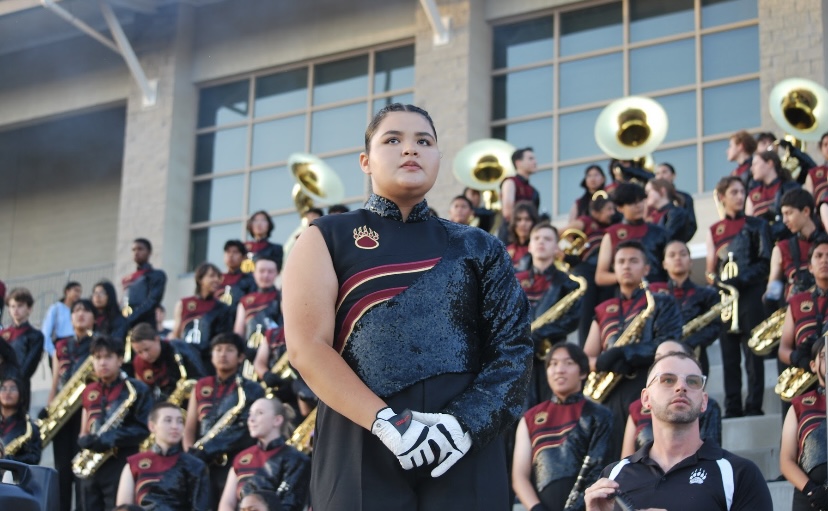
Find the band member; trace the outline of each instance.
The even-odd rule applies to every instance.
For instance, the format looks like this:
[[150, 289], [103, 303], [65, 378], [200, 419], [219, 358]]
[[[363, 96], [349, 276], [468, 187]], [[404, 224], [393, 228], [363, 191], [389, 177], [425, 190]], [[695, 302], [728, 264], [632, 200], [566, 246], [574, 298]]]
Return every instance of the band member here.
[[707, 408], [706, 380], [694, 358], [680, 352], [668, 354], [658, 359], [650, 369], [641, 397], [643, 405], [652, 411], [653, 440], [631, 456], [605, 468], [600, 479], [585, 491], [586, 511], [610, 511], [614, 509], [670, 509], [670, 511], [726, 510], [741, 511], [771, 511], [773, 507], [768, 487], [760, 470], [753, 462], [735, 455], [701, 438], [699, 427], [699, 416]]
[[488, 209], [482, 199], [480, 191], [465, 186], [462, 194], [472, 203], [473, 215], [470, 225], [474, 225], [487, 232], [493, 232], [493, 228], [495, 221], [496, 212]]
[[792, 504], [792, 511], [828, 511], [828, 477], [826, 469], [826, 413], [825, 372], [826, 368], [825, 337], [820, 337], [813, 346], [809, 357], [809, 370], [817, 375], [819, 386], [815, 389], [792, 399], [792, 405], [786, 415], [783, 427], [780, 454], [780, 469], [787, 480], [795, 486]]
[[824, 133], [821, 138], [819, 145], [820, 152], [827, 163], [810, 169], [803, 188], [812, 194], [816, 204], [821, 204], [826, 201], [826, 195], [828, 192], [828, 133]]
[[809, 270], [808, 254], [815, 239], [822, 232], [813, 221], [814, 203], [811, 194], [802, 189], [795, 189], [788, 192], [782, 197], [781, 204], [782, 220], [793, 236], [785, 240], [777, 242], [772, 251], [768, 284], [764, 297], [771, 309], [775, 310], [784, 305], [791, 295], [805, 291], [813, 286], [814, 280]]
[[582, 393], [583, 382], [589, 373], [589, 361], [582, 349], [572, 343], [560, 342], [552, 347], [546, 357], [546, 379], [552, 393], [551, 398], [528, 410], [518, 424], [515, 444], [512, 473], [513, 489], [525, 508], [534, 511], [547, 511], [583, 509], [583, 490], [597, 480], [602, 469], [606, 465], [611, 432], [612, 416], [609, 409], [586, 399]]
[[746, 130], [740, 130], [731, 136], [728, 147], [726, 151], [727, 161], [736, 162], [738, 166], [731, 172], [731, 176], [739, 177], [742, 181], [746, 189], [752, 188], [752, 178], [751, 174], [752, 158], [757, 148], [757, 142]]
[[572, 295], [580, 286], [566, 274], [557, 269], [554, 263], [559, 254], [557, 230], [548, 222], [541, 222], [532, 229], [529, 244], [529, 252], [532, 257], [532, 268], [522, 272], [518, 272], [516, 276], [527, 295], [530, 305], [530, 315], [533, 321], [542, 323], [532, 327], [532, 337], [535, 348], [536, 357], [533, 363], [533, 371], [527, 398], [528, 408], [549, 399], [551, 391], [547, 382], [545, 353], [549, 346], [566, 340], [567, 335], [577, 327], [581, 314], [582, 298], [576, 298], [567, 311], [555, 318], [544, 321], [542, 317], [551, 308], [563, 300], [573, 300]]
[[91, 300], [96, 309], [95, 333], [111, 336], [123, 342], [126, 338], [127, 330], [127, 324], [126, 319], [118, 306], [117, 296], [115, 288], [109, 280], [102, 280], [94, 285], [92, 293]]
[[241, 271], [241, 265], [245, 258], [246, 250], [245, 245], [239, 240], [228, 240], [224, 246], [224, 262], [227, 270], [221, 275], [221, 282], [219, 288], [215, 294], [216, 299], [220, 299], [229, 291], [230, 302], [228, 304], [234, 312], [241, 297], [251, 292], [255, 291], [255, 282], [252, 275]]
[[579, 186], [584, 189], [583, 195], [575, 200], [570, 210], [568, 219], [570, 223], [576, 221], [579, 217], [588, 216], [590, 213], [590, 205], [596, 192], [603, 190], [606, 182], [606, 177], [603, 171], [599, 165], [594, 164], [588, 166], [584, 172], [584, 177]]
[[513, 273], [508, 255], [497, 240], [478, 229], [431, 217], [424, 198], [438, 176], [440, 157], [436, 132], [428, 114], [418, 107], [393, 103], [379, 111], [365, 133], [366, 150], [359, 156], [362, 171], [371, 176], [373, 193], [362, 210], [317, 220], [299, 239], [284, 277], [286, 338], [291, 361], [320, 399], [313, 456], [326, 462], [312, 464], [311, 499], [315, 510], [362, 509], [504, 509], [509, 505], [505, 453], [502, 436], [519, 417], [529, 377], [532, 353], [527, 301]]
[[[656, 283], [651, 286], [652, 291], [670, 294], [675, 298], [680, 308], [684, 326], [708, 312], [720, 302], [720, 296], [717, 291], [710, 287], [698, 286], [690, 280], [690, 275], [692, 264], [689, 250], [686, 244], [680, 241], [671, 241], [665, 250], [665, 257], [663, 265], [668, 274], [669, 279], [666, 284]], [[682, 341], [688, 345], [696, 353], [705, 375], [710, 370], [706, 350], [720, 335], [721, 327], [721, 314], [712, 317], [708, 323], [681, 337]]]
[[14, 349], [16, 362], [21, 375], [28, 381], [36, 370], [43, 352], [44, 337], [42, 333], [30, 325], [29, 318], [34, 300], [29, 290], [25, 288], [14, 288], [9, 293], [5, 301], [14, 324], [0, 331], [0, 341], [8, 344]]
[[266, 342], [261, 342], [256, 352], [256, 357], [254, 361], [254, 369], [259, 379], [267, 388], [271, 389], [275, 396], [284, 403], [288, 404], [299, 412], [299, 420], [307, 416], [318, 403], [318, 398], [307, 385], [299, 374], [290, 366], [280, 369], [276, 367], [286, 354], [284, 329], [280, 326], [269, 330], [265, 334]]
[[257, 325], [262, 325], [262, 334], [267, 330], [282, 324], [281, 305], [281, 299], [279, 291], [275, 287], [275, 281], [278, 276], [278, 266], [274, 260], [262, 256], [256, 259], [253, 275], [258, 290], [243, 296], [237, 308], [233, 332], [248, 339], [257, 329]]
[[790, 237], [791, 233], [787, 229], [781, 219], [781, 200], [783, 195], [789, 191], [800, 188], [798, 184], [792, 180], [789, 170], [783, 167], [778, 155], [774, 152], [767, 151], [755, 155], [752, 162], [751, 171], [753, 179], [753, 184], [749, 191], [745, 207], [745, 215], [760, 217], [767, 221], [770, 227], [772, 239], [775, 242]]
[[600, 246], [595, 279], [596, 284], [600, 286], [612, 286], [618, 283], [617, 274], [613, 271], [612, 264], [613, 256], [619, 243], [632, 240], [640, 242], [645, 252], [650, 273], [646, 277], [649, 282], [661, 282], [667, 280], [661, 265], [665, 246], [668, 240], [667, 233], [663, 228], [644, 222], [646, 194], [642, 187], [633, 183], [624, 183], [619, 185], [613, 193], [612, 199], [623, 216], [623, 223], [611, 225], [607, 229]]
[[531, 230], [538, 222], [538, 216], [537, 211], [531, 203], [523, 201], [518, 203], [514, 206], [512, 220], [509, 224], [508, 229], [508, 242], [506, 249], [512, 261], [513, 266], [516, 271], [522, 271], [528, 268], [530, 261], [528, 244]]
[[177, 304], [174, 313], [174, 325], [171, 335], [173, 339], [181, 339], [195, 347], [200, 353], [203, 362], [207, 367], [210, 362], [210, 353], [209, 340], [219, 334], [232, 330], [232, 312], [228, 305], [216, 299], [215, 295], [218, 290], [221, 279], [220, 270], [214, 265], [210, 263], [203, 263], [195, 270], [195, 295], [181, 299]]
[[30, 393], [28, 379], [15, 374], [11, 374], [0, 377], [0, 439], [5, 447], [5, 459], [16, 461], [32, 465], [38, 465], [41, 460], [41, 446], [40, 431], [37, 425], [32, 421], [27, 413], [30, 403]]
[[254, 443], [248, 434], [245, 426], [251, 404], [264, 394], [261, 386], [238, 375], [239, 367], [244, 358], [244, 341], [235, 333], [225, 333], [214, 337], [211, 342], [212, 358], [215, 374], [198, 380], [189, 401], [184, 432], [184, 447], [186, 451], [202, 460], [209, 466], [212, 495], [220, 496], [230, 467], [227, 461], [233, 459], [236, 454]]
[[256, 490], [244, 497], [239, 504], [240, 511], [271, 511], [280, 509], [280, 500], [275, 492], [264, 490]]
[[113, 508], [115, 504], [120, 474], [129, 456], [138, 452], [138, 446], [148, 436], [147, 421], [152, 402], [148, 389], [143, 383], [132, 378], [124, 378], [120, 372], [125, 350], [121, 341], [107, 336], [96, 336], [91, 340], [90, 351], [93, 358], [94, 373], [97, 380], [88, 384], [84, 391], [81, 429], [78, 444], [80, 448], [93, 453], [112, 453], [111, 457], [101, 463], [91, 475], [81, 480], [82, 508], [89, 511]]
[[328, 207], [328, 211], [327, 214], [330, 215], [346, 213], [350, 211], [349, 207], [343, 204], [335, 204]]
[[[614, 259], [614, 264], [619, 280], [619, 290], [617, 296], [598, 305], [595, 309], [595, 316], [584, 349], [590, 360], [590, 366], [593, 371], [604, 372], [610, 371], [624, 377], [605, 398], [603, 402], [613, 413], [613, 441], [608, 460], [614, 460], [619, 458], [623, 433], [630, 403], [639, 397], [640, 391], [646, 382], [645, 368], [652, 363], [656, 347], [665, 340], [680, 338], [683, 323], [678, 305], [673, 297], [666, 294], [652, 293], [654, 307], [650, 307], [646, 293], [641, 287], [642, 280], [650, 271], [644, 249], [640, 243], [635, 241], [625, 241], [618, 244]], [[627, 330], [639, 315], [643, 315], [646, 320], [635, 337], [639, 341], [624, 346], [614, 347], [616, 342]]]
[[148, 425], [150, 433], [154, 435], [155, 443], [150, 451], [136, 454], [129, 457], [121, 473], [117, 496], [118, 505], [137, 504], [146, 509], [162, 509], [172, 511], [209, 511], [211, 498], [208, 471], [204, 462], [192, 455], [182, 452], [181, 445], [184, 427], [184, 417], [180, 406], [167, 402], [157, 402], [150, 411]]
[[[754, 354], [747, 345], [751, 330], [765, 318], [761, 298], [769, 270], [771, 243], [767, 222], [760, 218], [743, 215], [745, 187], [741, 179], [733, 175], [720, 179], [715, 191], [725, 214], [725, 218], [712, 225], [707, 237], [707, 254], [706, 265], [708, 281], [712, 283], [719, 281], [736, 288], [739, 294], [737, 319], [740, 332], [732, 332], [733, 323], [724, 324], [720, 340], [724, 373], [725, 395], [725, 418], [747, 415], [761, 415], [764, 386], [764, 367], [762, 358]], [[748, 379], [748, 392], [744, 407], [741, 396], [742, 376], [740, 366], [742, 354], [744, 358]], [[739, 275], [722, 275], [724, 269], [735, 268]], [[729, 254], [732, 254], [735, 265], [728, 265]]]
[[[626, 458], [653, 440], [652, 418], [650, 409], [643, 406], [640, 398], [629, 405], [629, 415], [625, 429], [621, 457]], [[721, 447], [722, 441], [721, 410], [717, 402], [713, 399], [708, 397], [708, 404], [706, 410], [699, 417], [700, 434], [702, 439]], [[657, 347], [655, 357], [657, 359], [673, 352], [684, 353], [689, 356], [693, 357], [693, 350], [687, 343], [669, 340], [663, 342]]]
[[42, 325], [42, 332], [44, 336], [44, 350], [51, 359], [55, 353], [55, 341], [73, 336], [74, 331], [71, 316], [71, 309], [74, 303], [81, 299], [82, 287], [80, 283], [74, 281], [70, 281], [64, 286], [63, 295], [61, 299], [50, 306], [44, 318]]
[[242, 267], [243, 271], [248, 272], [253, 270], [244, 269], [244, 265], [254, 263], [256, 256], [268, 258], [276, 262], [277, 270], [281, 269], [283, 261], [283, 249], [282, 245], [271, 243], [269, 239], [275, 226], [270, 216], [266, 211], [261, 210], [252, 214], [247, 223], [247, 231], [253, 239], [245, 242], [247, 260], [251, 263], [244, 263]]
[[463, 195], [460, 195], [453, 198], [449, 207], [449, 220], [458, 223], [465, 225], [469, 225], [473, 217], [473, 210], [471, 201]]
[[[694, 202], [692, 197], [689, 193], [676, 189], [676, 194], [681, 200], [682, 206], [688, 214], [688, 222], [685, 233], [686, 241], [689, 241], [697, 231], [697, 222], [694, 207]], [[676, 173], [675, 169], [672, 164], [664, 162], [657, 165], [654, 172], [655, 179], [666, 180], [675, 187]]]
[[[53, 374], [51, 387], [47, 403], [52, 403], [57, 394], [90, 356], [90, 347], [94, 325], [94, 306], [90, 300], [81, 299], [72, 304], [71, 317], [74, 333], [72, 337], [57, 340], [52, 366]], [[75, 413], [56, 434], [53, 441], [55, 468], [58, 472], [61, 511], [70, 511], [72, 507], [72, 489], [74, 478], [70, 462], [78, 451], [77, 442], [81, 426], [81, 413]], [[80, 499], [80, 489], [76, 493], [76, 509], [81, 508]], [[40, 412], [40, 418], [45, 418], [45, 409]]]
[[293, 447], [285, 443], [292, 430], [291, 423], [294, 413], [292, 409], [275, 398], [261, 398], [252, 404], [247, 422], [250, 436], [256, 440], [256, 444], [240, 452], [233, 461], [233, 468], [229, 471], [219, 507], [219, 511], [234, 511], [239, 500], [256, 489], [272, 491], [278, 495], [282, 509], [286, 511], [300, 511], [304, 509], [307, 498], [310, 478], [310, 458]]
[[646, 221], [666, 229], [668, 240], [678, 240], [687, 242], [693, 237], [687, 227], [691, 225], [686, 211], [683, 207], [682, 199], [678, 196], [672, 183], [659, 179], [651, 179], [645, 186], [647, 213]]
[[171, 333], [171, 329], [165, 326], [166, 310], [163, 304], [159, 304], [155, 310], [156, 322], [156, 326], [158, 334], [161, 340], [167, 340]]
[[[202, 363], [198, 352], [190, 345], [182, 341], [161, 341], [156, 331], [147, 323], [140, 323], [131, 331], [131, 341], [135, 356], [133, 360], [133, 365], [136, 377], [150, 388], [156, 401], [167, 401], [176, 389], [178, 382], [184, 379], [198, 379], [208, 374]], [[185, 402], [175, 403], [181, 406]]]
[[139, 323], [146, 322], [156, 328], [155, 308], [162, 302], [166, 284], [166, 274], [161, 270], [153, 268], [149, 261], [152, 251], [152, 244], [146, 238], [138, 238], [133, 241], [132, 249], [134, 261], [138, 269], [130, 275], [122, 279], [122, 284], [125, 295], [124, 300], [124, 308], [128, 310], [126, 316], [128, 330]]
[[503, 180], [501, 184], [500, 194], [502, 207], [501, 212], [503, 219], [499, 236], [502, 241], [507, 242], [508, 231], [505, 229], [512, 224], [515, 217], [515, 206], [522, 201], [527, 201], [531, 203], [537, 212], [540, 204], [540, 193], [529, 182], [529, 177], [537, 171], [537, 163], [533, 148], [528, 147], [515, 150], [511, 158], [516, 174]]

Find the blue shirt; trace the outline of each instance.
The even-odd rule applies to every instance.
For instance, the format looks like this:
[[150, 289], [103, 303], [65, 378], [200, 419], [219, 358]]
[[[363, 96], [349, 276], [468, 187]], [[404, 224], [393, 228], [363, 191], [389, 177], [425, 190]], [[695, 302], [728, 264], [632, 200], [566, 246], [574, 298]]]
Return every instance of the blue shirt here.
[[71, 312], [69, 307], [61, 301], [59, 301], [50, 306], [44, 319], [41, 330], [44, 336], [44, 349], [49, 356], [53, 356], [55, 352], [54, 340], [74, 336], [74, 331], [71, 320]]

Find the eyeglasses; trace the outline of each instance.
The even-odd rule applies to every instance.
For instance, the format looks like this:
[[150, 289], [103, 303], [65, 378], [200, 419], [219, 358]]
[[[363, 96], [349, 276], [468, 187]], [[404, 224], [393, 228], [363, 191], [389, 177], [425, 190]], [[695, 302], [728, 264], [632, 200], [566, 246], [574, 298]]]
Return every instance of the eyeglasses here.
[[10, 393], [19, 392], [19, 390], [17, 386], [4, 386], [0, 387], [0, 392], [8, 392]]
[[658, 372], [654, 376], [647, 385], [647, 388], [657, 380], [661, 386], [667, 388], [673, 388], [678, 382], [680, 376], [684, 381], [689, 389], [696, 390], [703, 390], [706, 384], [707, 376], [695, 374], [682, 375], [678, 375], [674, 373], [664, 373]]

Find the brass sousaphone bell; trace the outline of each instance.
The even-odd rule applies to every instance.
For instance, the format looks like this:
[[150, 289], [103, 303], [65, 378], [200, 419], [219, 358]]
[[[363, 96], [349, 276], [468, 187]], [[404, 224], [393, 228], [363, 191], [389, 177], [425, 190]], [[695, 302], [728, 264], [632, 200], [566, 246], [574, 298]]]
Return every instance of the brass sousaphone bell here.
[[[480, 139], [465, 146], [455, 156], [453, 164], [453, 172], [457, 180], [465, 186], [481, 192], [486, 209], [500, 211], [500, 206], [498, 190], [503, 179], [516, 175], [511, 159], [512, 155], [516, 150], [514, 146], [500, 139]], [[490, 231], [496, 233], [502, 221], [502, 216], [497, 215]]]
[[[800, 150], [805, 151], [805, 142], [819, 142], [822, 135], [828, 128], [828, 90], [815, 82], [801, 78], [791, 78], [779, 82], [771, 91], [768, 101], [771, 116], [777, 124], [786, 134], [784, 138]], [[801, 169], [799, 161], [791, 156], [790, 151], [781, 157], [783, 165], [791, 171], [792, 176], [796, 179]]]
[[665, 140], [668, 128], [668, 120], [666, 112], [660, 104], [652, 99], [640, 96], [630, 96], [612, 102], [603, 109], [596, 120], [594, 134], [596, 143], [604, 153], [615, 159], [634, 161], [640, 169], [652, 167], [651, 153]]

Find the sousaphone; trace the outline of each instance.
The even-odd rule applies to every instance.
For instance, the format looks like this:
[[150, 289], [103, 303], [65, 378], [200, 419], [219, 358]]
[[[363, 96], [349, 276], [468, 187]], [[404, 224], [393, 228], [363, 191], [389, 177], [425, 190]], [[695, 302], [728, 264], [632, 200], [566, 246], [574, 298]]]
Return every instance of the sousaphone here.
[[[516, 172], [511, 160], [512, 154], [517, 150], [514, 146], [500, 139], [481, 139], [467, 145], [458, 152], [454, 159], [453, 170], [456, 179], [465, 186], [481, 192], [486, 209], [499, 212], [500, 207], [498, 190], [503, 179], [514, 176]], [[503, 217], [497, 213], [490, 232], [497, 232]]]
[[[805, 142], [819, 142], [822, 135], [828, 128], [828, 90], [815, 82], [801, 78], [791, 78], [779, 82], [772, 90], [769, 96], [769, 111], [776, 124], [787, 134], [783, 137], [801, 151], [805, 151]], [[800, 162], [788, 152], [781, 157], [784, 166], [791, 171], [792, 177], [797, 178], [801, 169]]]

